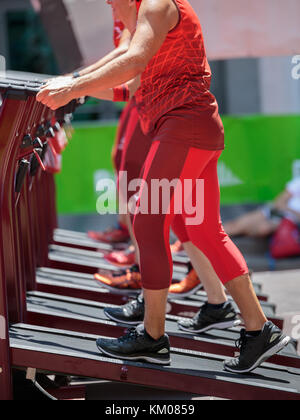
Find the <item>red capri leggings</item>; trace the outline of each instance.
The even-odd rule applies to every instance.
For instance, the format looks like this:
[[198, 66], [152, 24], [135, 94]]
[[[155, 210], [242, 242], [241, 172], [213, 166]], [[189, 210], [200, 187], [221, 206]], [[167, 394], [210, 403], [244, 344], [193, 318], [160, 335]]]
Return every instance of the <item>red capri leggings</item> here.
[[[189, 147], [180, 144], [154, 141], [146, 159], [143, 176], [144, 185], [140, 189], [138, 205], [134, 219], [134, 230], [140, 252], [142, 280], [144, 289], [155, 290], [167, 289], [170, 285], [172, 277], [172, 260], [169, 242], [169, 234], [171, 226], [181, 241], [185, 242], [190, 241], [206, 255], [223, 284], [239, 276], [249, 272], [243, 256], [224, 231], [220, 215], [220, 192], [217, 171], [217, 163], [222, 151], [212, 151]], [[157, 212], [157, 196], [150, 187], [152, 180], [162, 180], [164, 179], [170, 182], [177, 179], [169, 196], [164, 196], [164, 200], [168, 201], [169, 212], [163, 211], [162, 204]], [[198, 221], [192, 220], [198, 224], [190, 224], [191, 212], [184, 209], [185, 205], [190, 205], [190, 203], [195, 204], [200, 216]], [[182, 215], [175, 215], [175, 210], [179, 208], [174, 205], [180, 195], [184, 199]], [[204, 194], [197, 196], [196, 180], [204, 180]], [[184, 185], [184, 180], [191, 180], [191, 189], [183, 188], [180, 193], [180, 186]], [[146, 202], [151, 209], [151, 202], [154, 203], [155, 212], [150, 211], [146, 215]], [[200, 208], [203, 206], [204, 211], [202, 220]], [[163, 201], [160, 196], [161, 204]]]
[[124, 109], [121, 115], [119, 122], [117, 131], [114, 145], [112, 151], [112, 157], [113, 165], [118, 175], [120, 170], [123, 153], [124, 148], [124, 144], [126, 136], [127, 127], [131, 116], [131, 112], [135, 107], [135, 102], [132, 100]]
[[[146, 159], [152, 144], [152, 139], [144, 134], [141, 128], [139, 116], [136, 106], [132, 106], [130, 110], [130, 115], [127, 121], [122, 153], [120, 166], [120, 170], [122, 173], [126, 172], [127, 183], [123, 186], [127, 188], [132, 180], [140, 178], [141, 172]], [[128, 201], [135, 192], [135, 191], [127, 191], [127, 195]], [[119, 176], [118, 183], [123, 179]]]

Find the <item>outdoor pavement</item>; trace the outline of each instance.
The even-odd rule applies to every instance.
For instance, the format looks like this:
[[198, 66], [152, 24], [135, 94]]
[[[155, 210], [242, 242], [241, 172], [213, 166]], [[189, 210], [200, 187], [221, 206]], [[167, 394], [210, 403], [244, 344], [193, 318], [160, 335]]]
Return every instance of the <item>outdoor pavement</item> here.
[[298, 351], [300, 356], [300, 270], [285, 270], [287, 271], [253, 273], [253, 281], [262, 284], [263, 288], [262, 289], [265, 294], [269, 295], [269, 301], [276, 305], [276, 315], [285, 319], [284, 328], [284, 332], [291, 336], [299, 342], [298, 347]]

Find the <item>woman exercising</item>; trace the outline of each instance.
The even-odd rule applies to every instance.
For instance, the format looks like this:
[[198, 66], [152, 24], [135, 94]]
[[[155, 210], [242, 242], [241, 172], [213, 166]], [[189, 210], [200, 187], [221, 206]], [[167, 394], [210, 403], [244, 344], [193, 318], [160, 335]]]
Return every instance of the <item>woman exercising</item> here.
[[[171, 224], [178, 218], [182, 222], [177, 235], [187, 235], [194, 250], [194, 266], [200, 258], [205, 258], [208, 266], [212, 267], [238, 305], [246, 326], [241, 335], [240, 357], [225, 363], [225, 369], [234, 372], [248, 372], [254, 369], [270, 356], [279, 351], [289, 343], [290, 338], [284, 336], [279, 329], [266, 319], [253, 289], [245, 260], [226, 234], [221, 223], [219, 207], [219, 187], [217, 175], [217, 163], [224, 147], [224, 133], [215, 97], [209, 92], [211, 73], [206, 56], [201, 28], [198, 18], [187, 0], [141, 0], [137, 23], [127, 22], [128, 12], [134, 0], [110, 0], [117, 16], [131, 32], [132, 37], [128, 51], [93, 73], [75, 80], [51, 82], [42, 89], [37, 99], [54, 110], [75, 98], [87, 95], [113, 98], [113, 87], [124, 84], [122, 89], [128, 89], [131, 95], [135, 92], [143, 131], [152, 138], [153, 142], [147, 157], [143, 174], [144, 183], [140, 191], [138, 203], [142, 206], [144, 202], [154, 199], [151, 189], [145, 187], [155, 180], [177, 181], [175, 188], [168, 201], [169, 212], [157, 211], [144, 214], [137, 209], [134, 221], [134, 230], [139, 249], [145, 308], [145, 323], [119, 339], [98, 339], [97, 346], [105, 354], [127, 360], [143, 360], [167, 365], [170, 361], [170, 349], [168, 337], [165, 333], [165, 314], [168, 291], [172, 276], [172, 261], [168, 238]], [[203, 205], [204, 217], [195, 225], [191, 214], [184, 208], [180, 218], [175, 215], [174, 203], [180, 186], [187, 180], [191, 180], [193, 189], [191, 194], [182, 194], [184, 207], [190, 203], [191, 196], [197, 197], [197, 180], [204, 180], [204, 194], [196, 204], [196, 213]]]

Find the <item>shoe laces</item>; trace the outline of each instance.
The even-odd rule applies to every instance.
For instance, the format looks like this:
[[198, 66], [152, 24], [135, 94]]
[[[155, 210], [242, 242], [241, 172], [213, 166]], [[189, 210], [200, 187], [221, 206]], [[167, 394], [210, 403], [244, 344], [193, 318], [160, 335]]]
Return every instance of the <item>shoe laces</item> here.
[[127, 303], [127, 307], [130, 309], [134, 310], [138, 308], [139, 306], [144, 305], [144, 299], [141, 297], [137, 297], [139, 298], [135, 298], [131, 300]]
[[200, 318], [203, 318], [203, 314], [204, 314], [207, 308], [208, 303], [205, 303], [201, 308], [199, 312], [197, 313], [193, 319], [193, 322], [198, 322]]
[[236, 348], [242, 353], [246, 346], [248, 339], [246, 332], [247, 331], [243, 329], [242, 331], [241, 329], [241, 334], [239, 339], [235, 341]]
[[121, 343], [127, 341], [132, 341], [136, 340], [139, 336], [139, 334], [136, 328], [130, 328], [125, 331], [125, 335], [119, 338], [118, 341]]

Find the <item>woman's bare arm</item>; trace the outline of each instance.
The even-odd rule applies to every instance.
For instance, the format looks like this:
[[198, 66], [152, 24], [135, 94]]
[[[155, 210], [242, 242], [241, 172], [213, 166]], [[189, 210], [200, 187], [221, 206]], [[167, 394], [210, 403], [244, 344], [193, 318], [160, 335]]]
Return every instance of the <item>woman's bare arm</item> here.
[[[102, 91], [97, 92], [97, 91], [94, 92], [93, 97], [97, 98], [97, 99], [113, 101], [114, 99], [114, 90], [113, 88], [109, 88], [109, 89]], [[140, 85], [141, 81], [141, 80], [140, 76], [137, 76], [137, 77], [126, 83], [129, 89], [129, 93], [130, 93], [129, 97], [130, 99], [134, 96]]]
[[79, 71], [80, 76], [85, 76], [96, 71], [111, 61], [126, 53], [128, 50], [130, 44], [131, 36], [130, 32], [125, 28], [122, 34], [122, 35], [119, 46], [95, 63]]
[[157, 53], [164, 41], [168, 33], [178, 23], [178, 11], [172, 0], [143, 0], [140, 10], [136, 30], [127, 52], [119, 57], [111, 61], [96, 71], [85, 76], [69, 81], [67, 84], [51, 82], [42, 89], [37, 96], [37, 100], [48, 106], [52, 109], [56, 109], [66, 104], [76, 98], [86, 96], [95, 96], [95, 92], [99, 92], [106, 91], [110, 88], [120, 85], [134, 79], [142, 73], [153, 56]]

